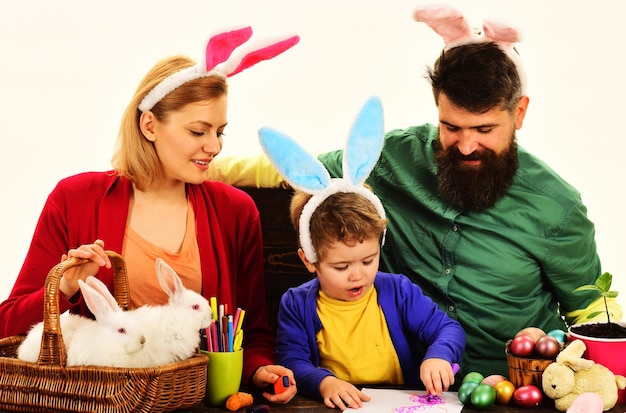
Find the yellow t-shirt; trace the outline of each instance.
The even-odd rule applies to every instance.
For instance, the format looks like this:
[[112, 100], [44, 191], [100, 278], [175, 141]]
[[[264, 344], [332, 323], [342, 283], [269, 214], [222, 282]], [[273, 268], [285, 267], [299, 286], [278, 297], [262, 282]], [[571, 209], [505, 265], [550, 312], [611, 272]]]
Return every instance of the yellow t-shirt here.
[[377, 293], [375, 288], [371, 288], [369, 293], [360, 300], [353, 302], [337, 300], [329, 297], [320, 290], [317, 299], [317, 311], [322, 323], [323, 327], [317, 334], [317, 343], [320, 354], [320, 366], [329, 369], [340, 379], [356, 384], [403, 384], [403, 377], [399, 361], [394, 347], [390, 337], [386, 320], [377, 300]]
[[200, 267], [200, 259], [196, 233], [195, 216], [191, 203], [188, 207], [185, 235], [179, 252], [174, 253], [154, 245], [142, 237], [128, 226], [126, 228], [122, 252], [126, 262], [131, 302], [131, 307], [135, 308], [147, 304], [157, 305], [167, 303], [168, 297], [161, 287], [157, 278], [155, 260], [160, 257], [177, 273], [185, 287], [201, 294], [202, 286], [202, 277]]

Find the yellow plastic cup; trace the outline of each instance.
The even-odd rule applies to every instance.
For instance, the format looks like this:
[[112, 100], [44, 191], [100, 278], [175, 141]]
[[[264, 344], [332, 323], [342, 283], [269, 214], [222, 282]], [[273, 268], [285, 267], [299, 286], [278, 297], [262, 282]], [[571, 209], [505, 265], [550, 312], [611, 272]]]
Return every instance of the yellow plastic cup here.
[[239, 391], [242, 377], [243, 361], [243, 350], [242, 349], [232, 352], [210, 352], [202, 350], [199, 351], [209, 358], [207, 366], [207, 380], [205, 400], [206, 405], [217, 407], [223, 407], [228, 397], [233, 394]]

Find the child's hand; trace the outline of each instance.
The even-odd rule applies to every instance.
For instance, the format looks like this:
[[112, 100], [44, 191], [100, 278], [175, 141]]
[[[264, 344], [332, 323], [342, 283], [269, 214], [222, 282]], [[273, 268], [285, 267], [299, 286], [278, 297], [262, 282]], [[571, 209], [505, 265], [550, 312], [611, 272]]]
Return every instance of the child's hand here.
[[320, 388], [320, 392], [323, 398], [325, 405], [330, 408], [338, 408], [342, 411], [349, 407], [353, 409], [361, 408], [363, 401], [370, 401], [370, 397], [363, 393], [353, 385], [345, 381], [339, 379], [333, 376], [328, 376], [321, 381]]
[[450, 386], [454, 383], [454, 376], [451, 365], [448, 361], [436, 358], [430, 358], [423, 361], [420, 367], [420, 377], [425, 386], [426, 390], [428, 394], [440, 396], [443, 391], [447, 391]]
[[262, 388], [268, 385], [272, 385], [283, 376], [289, 376], [289, 385], [284, 392], [276, 394], [272, 394], [268, 392], [263, 392], [262, 395], [268, 400], [277, 404], [286, 404], [296, 395], [297, 389], [295, 379], [291, 370], [279, 365], [266, 365], [257, 369], [253, 377], [253, 383], [257, 388]]

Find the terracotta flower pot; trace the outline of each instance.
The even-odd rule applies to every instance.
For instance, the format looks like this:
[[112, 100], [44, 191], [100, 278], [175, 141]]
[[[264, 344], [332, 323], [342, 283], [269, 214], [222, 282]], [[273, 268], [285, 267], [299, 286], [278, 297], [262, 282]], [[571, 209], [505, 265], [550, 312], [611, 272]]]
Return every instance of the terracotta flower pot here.
[[[626, 376], [626, 338], [599, 338], [581, 335], [574, 332], [571, 330], [582, 324], [570, 326], [569, 333], [572, 339], [579, 339], [583, 341], [587, 348], [584, 357], [606, 367], [617, 375]], [[626, 390], [619, 390], [617, 404], [626, 403]], [[626, 327], [626, 322], [618, 322], [619, 325]], [[584, 324], [595, 324], [598, 322], [589, 322]]]

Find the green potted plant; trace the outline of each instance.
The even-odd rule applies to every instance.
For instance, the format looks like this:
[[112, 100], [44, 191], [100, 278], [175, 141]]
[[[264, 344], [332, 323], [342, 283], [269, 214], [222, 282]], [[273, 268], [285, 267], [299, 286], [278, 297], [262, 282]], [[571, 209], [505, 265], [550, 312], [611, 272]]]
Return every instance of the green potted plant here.
[[[595, 284], [581, 286], [575, 289], [574, 293], [581, 291], [593, 290], [598, 292], [603, 299], [607, 323], [595, 322], [580, 324], [576, 326], [572, 326], [572, 330], [580, 334], [606, 338], [626, 338], [626, 328], [622, 325], [611, 321], [611, 315], [607, 303], [607, 298], [617, 298], [618, 292], [610, 289], [612, 282], [612, 274], [605, 272], [596, 280]], [[597, 317], [603, 311], [597, 311], [587, 315], [587, 319], [591, 319]]]
[[[569, 332], [572, 339], [581, 339], [587, 347], [585, 357], [610, 369], [613, 373], [626, 376], [626, 340], [626, 323], [612, 321], [610, 312], [607, 303], [607, 298], [617, 298], [618, 292], [611, 289], [612, 277], [610, 273], [604, 272], [593, 285], [584, 285], [577, 288], [573, 292], [593, 290], [598, 292], [604, 301], [604, 311], [597, 311], [586, 315], [588, 319], [594, 318], [605, 311], [607, 322], [592, 321], [570, 326]], [[626, 403], [626, 391], [620, 389], [618, 397], [618, 403]]]

